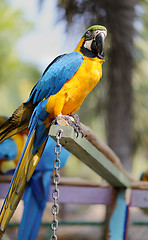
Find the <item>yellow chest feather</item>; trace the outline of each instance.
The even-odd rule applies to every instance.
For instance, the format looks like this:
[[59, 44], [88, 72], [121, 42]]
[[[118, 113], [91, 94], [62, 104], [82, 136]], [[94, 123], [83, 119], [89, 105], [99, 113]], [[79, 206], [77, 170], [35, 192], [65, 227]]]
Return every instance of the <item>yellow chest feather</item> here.
[[85, 98], [89, 93], [96, 85], [99, 81], [102, 75], [102, 62], [100, 59], [96, 58], [91, 59], [85, 56], [82, 64], [78, 70], [71, 79], [68, 80], [57, 94], [50, 96], [47, 106], [47, 110], [48, 112], [53, 113], [54, 111], [54, 116], [59, 115], [60, 113], [64, 114], [73, 113], [80, 108], [80, 106], [84, 100]]

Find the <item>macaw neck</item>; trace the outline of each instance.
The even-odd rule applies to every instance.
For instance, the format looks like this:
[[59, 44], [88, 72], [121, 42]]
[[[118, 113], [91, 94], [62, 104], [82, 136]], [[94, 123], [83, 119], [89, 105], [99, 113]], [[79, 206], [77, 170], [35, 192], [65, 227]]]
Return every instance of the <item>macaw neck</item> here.
[[74, 51], [75, 52], [81, 52], [81, 48], [83, 44], [85, 39], [83, 38], [82, 37]]

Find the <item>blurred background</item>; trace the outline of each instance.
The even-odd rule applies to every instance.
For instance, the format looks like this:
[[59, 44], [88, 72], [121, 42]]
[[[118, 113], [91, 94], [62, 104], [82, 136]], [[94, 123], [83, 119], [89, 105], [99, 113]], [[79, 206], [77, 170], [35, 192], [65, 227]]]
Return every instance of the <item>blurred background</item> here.
[[[148, 66], [148, 0], [90, 0], [15, 0], [0, 0], [0, 105], [0, 115], [10, 116], [15, 109], [24, 101], [26, 101], [33, 86], [39, 78], [46, 67], [57, 55], [73, 51], [80, 39], [84, 31], [90, 26], [96, 24], [104, 25], [108, 30], [108, 35], [105, 48], [106, 58], [103, 68], [103, 76], [97, 87], [92, 91], [84, 102], [78, 113], [82, 122], [90, 127], [95, 133], [99, 137], [107, 143], [116, 153], [120, 158], [125, 168], [132, 173], [133, 176], [138, 179], [142, 171], [145, 171], [148, 167], [148, 152], [147, 148], [148, 144]], [[71, 156], [67, 165], [62, 171], [62, 175], [72, 177], [80, 177], [87, 179], [98, 180], [98, 176], [76, 158]], [[90, 218], [95, 215], [96, 208], [81, 207], [81, 211], [84, 210], [83, 214], [80, 211], [80, 207], [73, 206], [69, 207], [64, 206], [66, 214], [67, 211], [74, 218], [79, 218], [79, 214], [85, 216], [85, 219]], [[101, 220], [105, 211], [102, 206], [98, 211], [100, 212], [100, 217], [96, 216], [95, 220]], [[144, 237], [136, 238], [132, 238], [132, 233], [129, 239], [144, 239]], [[78, 238], [76, 239], [91, 239], [86, 236]], [[94, 240], [99, 238], [94, 235]], [[63, 236], [62, 239], [68, 239]]]

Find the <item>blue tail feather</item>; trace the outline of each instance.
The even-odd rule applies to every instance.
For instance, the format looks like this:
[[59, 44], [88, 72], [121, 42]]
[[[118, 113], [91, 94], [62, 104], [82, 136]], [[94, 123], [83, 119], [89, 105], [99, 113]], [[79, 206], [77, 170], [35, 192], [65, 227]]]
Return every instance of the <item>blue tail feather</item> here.
[[[43, 153], [41, 157], [33, 175], [28, 184], [24, 197], [24, 210], [22, 219], [20, 224], [18, 236], [18, 240], [35, 240], [39, 230], [43, 213], [45, 207], [48, 200], [49, 193], [50, 191], [51, 179], [52, 173], [54, 169], [53, 163], [55, 158], [54, 147], [56, 143], [54, 140], [49, 137]], [[70, 154], [68, 151], [63, 148], [62, 147], [60, 157], [61, 163], [61, 167], [64, 167], [66, 165], [68, 158]]]
[[[41, 174], [42, 173], [33, 175], [26, 189], [24, 197], [24, 210], [22, 219], [19, 228], [18, 236], [18, 240], [35, 240], [39, 230], [41, 223], [43, 212], [47, 202], [49, 194], [51, 182], [52, 171], [48, 171]], [[40, 182], [40, 184], [39, 185], [36, 183]], [[35, 176], [35, 182], [33, 179]], [[38, 187], [38, 191], [36, 193], [36, 191]]]

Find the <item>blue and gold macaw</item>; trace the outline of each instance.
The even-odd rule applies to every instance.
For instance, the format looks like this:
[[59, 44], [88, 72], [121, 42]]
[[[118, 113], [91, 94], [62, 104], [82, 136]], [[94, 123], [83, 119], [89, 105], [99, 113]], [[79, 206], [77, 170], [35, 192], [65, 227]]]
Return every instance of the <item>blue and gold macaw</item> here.
[[[6, 166], [6, 164], [11, 165], [11, 161], [12, 163], [15, 158], [16, 158], [17, 154], [17, 146], [15, 142], [12, 138], [8, 138], [10, 139], [6, 139], [4, 142], [0, 143], [0, 172], [4, 174], [9, 171]], [[16, 166], [13, 167], [16, 168]]]
[[[39, 230], [41, 223], [43, 212], [47, 202], [49, 198], [50, 187], [51, 183], [51, 179], [54, 169], [54, 164], [55, 157], [54, 148], [56, 143], [55, 142], [52, 138], [48, 137], [48, 140], [42, 155], [38, 164], [26, 188], [24, 196], [24, 209], [22, 219], [20, 225], [19, 224], [18, 240], [35, 240]], [[61, 152], [59, 156], [60, 160], [60, 168], [64, 167], [66, 165], [68, 158], [70, 154], [68, 151], [63, 148], [61, 148]]]
[[[22, 153], [23, 149], [25, 145], [25, 138], [27, 134], [27, 130], [26, 130], [17, 134], [12, 137], [7, 139], [4, 141], [0, 143], [0, 173], [3, 174], [8, 174], [6, 175], [13, 173], [13, 172], [17, 165]], [[1, 116], [0, 117], [0, 124], [1, 124], [9, 118]]]
[[104, 40], [107, 35], [107, 31], [105, 27], [99, 25], [95, 25], [87, 29], [83, 35], [79, 43], [74, 52], [68, 54], [64, 54], [59, 56], [52, 61], [48, 66], [43, 73], [41, 77], [32, 90], [28, 100], [20, 106], [4, 124], [0, 128], [0, 141], [2, 141], [16, 133], [28, 127], [29, 121], [33, 112], [34, 108], [43, 100], [49, 98], [48, 105], [50, 104], [50, 121], [60, 114], [71, 114], [78, 110], [85, 98], [89, 93], [95, 86], [99, 81], [102, 75], [102, 64], [104, 60]]
[[[26, 188], [24, 196], [24, 209], [22, 219], [20, 225], [19, 224], [18, 240], [35, 240], [39, 230], [44, 209], [48, 200], [49, 196], [50, 189], [51, 183], [51, 179], [54, 169], [54, 161], [56, 157], [54, 152], [54, 148], [56, 143], [52, 138], [48, 137], [48, 140], [46, 146], [39, 162]], [[4, 142], [0, 143], [0, 172], [3, 174], [8, 175], [13, 173], [16, 167], [21, 154], [23, 150], [25, 138], [23, 137], [28, 133], [23, 131], [17, 134], [12, 138], [6, 139]], [[66, 165], [68, 158], [70, 154], [68, 151], [61, 147], [60, 160], [60, 169]]]
[[76, 129], [80, 130], [80, 126], [70, 120], [67, 115], [71, 115], [80, 108], [81, 105], [85, 98], [96, 85], [99, 81], [102, 75], [102, 64], [104, 60], [104, 40], [107, 35], [107, 31], [105, 27], [99, 25], [95, 25], [86, 30], [74, 52], [62, 55], [58, 57], [47, 67], [39, 81], [36, 84], [31, 92], [29, 99], [17, 109], [9, 120], [3, 124], [0, 130], [1, 141], [5, 139], [27, 127], [30, 118], [29, 128], [29, 132], [25, 147], [16, 169], [0, 214], [0, 235], [2, 235], [21, 198], [25, 188], [31, 177], [35, 169], [45, 147], [47, 142], [49, 129], [53, 121], [60, 116], [67, 120]]

